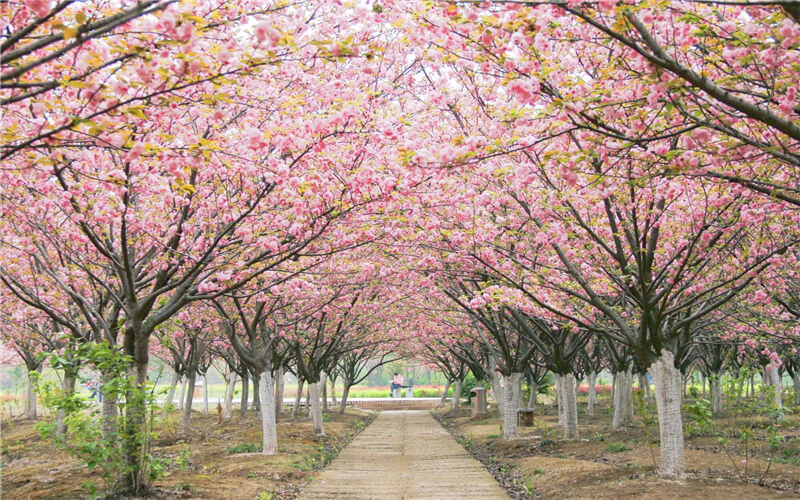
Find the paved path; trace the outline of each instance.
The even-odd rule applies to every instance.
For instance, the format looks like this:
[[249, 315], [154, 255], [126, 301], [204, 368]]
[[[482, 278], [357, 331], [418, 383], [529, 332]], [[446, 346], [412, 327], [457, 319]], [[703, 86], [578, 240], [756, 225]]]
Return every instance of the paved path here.
[[377, 419], [349, 444], [340, 454], [304, 491], [300, 498], [306, 500], [329, 499], [483, 499], [509, 500], [508, 496], [478, 461], [473, 458], [425, 411], [383, 411]]

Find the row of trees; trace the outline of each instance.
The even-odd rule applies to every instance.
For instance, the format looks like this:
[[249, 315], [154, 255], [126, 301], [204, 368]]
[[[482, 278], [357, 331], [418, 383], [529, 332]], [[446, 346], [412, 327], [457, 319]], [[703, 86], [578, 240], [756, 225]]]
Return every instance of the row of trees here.
[[[151, 352], [166, 351], [178, 372], [204, 370], [202, 351], [213, 349], [257, 383], [262, 404], [274, 395], [276, 373], [291, 368], [312, 386], [312, 403], [331, 362], [370, 346], [427, 360], [443, 369], [457, 385], [469, 369], [502, 392], [506, 436], [512, 438], [522, 378], [537, 384], [545, 368], [557, 374], [567, 437], [577, 434], [573, 382], [606, 366], [620, 374], [649, 372], [654, 380], [661, 435], [661, 474], [682, 474], [681, 376], [708, 346], [757, 349], [774, 371], [791, 368], [798, 331], [798, 70], [799, 25], [793, 8], [780, 2], [746, 6], [719, 2], [374, 2], [344, 7], [335, 2], [141, 2], [127, 9], [100, 2], [30, 2], [3, 4], [10, 21], [2, 39], [3, 166], [0, 177], [0, 280], [11, 320], [2, 329], [13, 342], [50, 335], [40, 346], [55, 345], [68, 351], [89, 342], [104, 342], [128, 356], [127, 375], [144, 391]], [[140, 440], [123, 441], [130, 468], [120, 487], [138, 491], [146, 482], [138, 467]], [[123, 433], [133, 437], [145, 427], [145, 402], [128, 393]], [[109, 433], [115, 428], [113, 400], [103, 405]], [[272, 412], [262, 411], [265, 437], [273, 431]]]

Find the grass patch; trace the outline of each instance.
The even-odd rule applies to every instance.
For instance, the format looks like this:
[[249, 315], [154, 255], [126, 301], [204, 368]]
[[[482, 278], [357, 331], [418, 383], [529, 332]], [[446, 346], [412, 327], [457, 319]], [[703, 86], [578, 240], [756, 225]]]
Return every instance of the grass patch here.
[[623, 443], [608, 443], [605, 448], [604, 451], [611, 453], [618, 453], [630, 450], [628, 446]]
[[246, 453], [261, 452], [261, 445], [250, 443], [241, 443], [230, 447], [226, 448], [226, 453], [231, 454]]

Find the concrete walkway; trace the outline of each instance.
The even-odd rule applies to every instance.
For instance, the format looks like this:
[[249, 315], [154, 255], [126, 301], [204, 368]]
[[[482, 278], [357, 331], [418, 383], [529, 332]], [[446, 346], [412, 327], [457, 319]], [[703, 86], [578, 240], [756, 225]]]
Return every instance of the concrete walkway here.
[[300, 498], [306, 500], [331, 499], [505, 499], [509, 498], [492, 476], [425, 411], [383, 411], [376, 420], [345, 448], [335, 460], [303, 491]]

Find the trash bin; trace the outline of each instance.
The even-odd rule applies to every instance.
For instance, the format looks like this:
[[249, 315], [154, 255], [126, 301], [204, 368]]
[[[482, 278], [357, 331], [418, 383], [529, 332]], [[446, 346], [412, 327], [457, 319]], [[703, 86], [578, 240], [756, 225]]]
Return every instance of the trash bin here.
[[517, 425], [523, 427], [534, 427], [534, 409], [518, 409], [517, 414]]
[[476, 387], [471, 390], [472, 400], [472, 418], [479, 418], [487, 416], [487, 400], [486, 389], [481, 387]]

